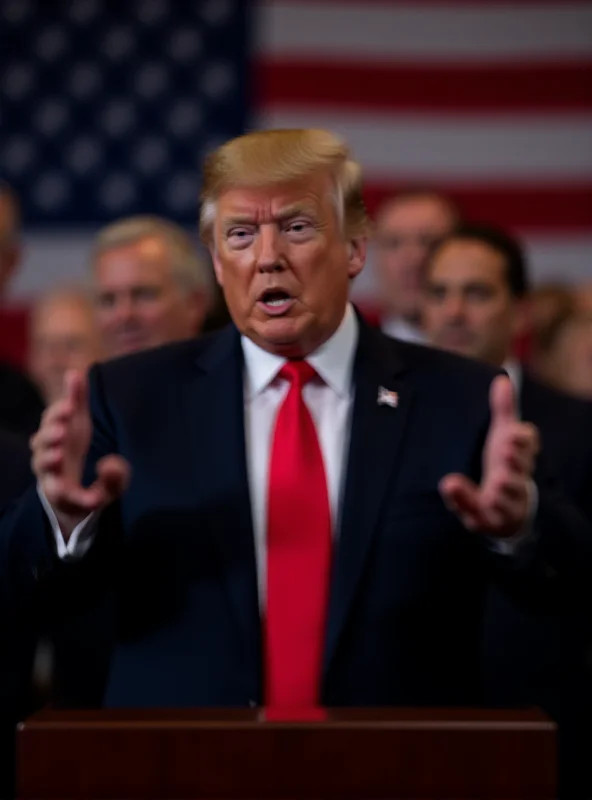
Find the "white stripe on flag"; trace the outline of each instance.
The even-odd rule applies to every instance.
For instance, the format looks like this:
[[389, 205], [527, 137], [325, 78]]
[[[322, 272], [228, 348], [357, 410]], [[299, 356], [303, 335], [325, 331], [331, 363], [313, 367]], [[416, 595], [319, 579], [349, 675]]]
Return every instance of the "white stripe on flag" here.
[[272, 109], [260, 113], [260, 127], [286, 128], [299, 127], [317, 127], [329, 129], [344, 137], [366, 170], [366, 181], [398, 179], [426, 179], [432, 182], [452, 179], [456, 182], [482, 180], [493, 182], [519, 181], [584, 180], [592, 178], [592, 114], [490, 116], [420, 115], [329, 113], [291, 109], [287, 111]]
[[580, 2], [532, 3], [453, 3], [440, 6], [427, 4], [371, 2], [355, 4], [331, 2], [299, 2], [295, 0], [279, 0], [275, 2], [262, 2], [258, 10], [257, 51], [265, 57], [302, 58], [383, 60], [433, 62], [441, 60], [502, 62], [508, 60], [528, 61], [553, 58], [592, 57], [592, 6]]

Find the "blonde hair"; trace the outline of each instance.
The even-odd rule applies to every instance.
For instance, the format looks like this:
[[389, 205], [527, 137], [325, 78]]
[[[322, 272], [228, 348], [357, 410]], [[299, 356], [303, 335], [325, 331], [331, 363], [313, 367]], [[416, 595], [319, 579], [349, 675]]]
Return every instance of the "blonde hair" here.
[[211, 281], [210, 272], [205, 262], [199, 255], [192, 239], [185, 230], [178, 225], [160, 217], [146, 215], [123, 218], [103, 228], [96, 236], [92, 251], [91, 259], [93, 263], [107, 251], [149, 238], [156, 238], [164, 242], [170, 253], [174, 276], [183, 290], [188, 292], [201, 289], [207, 292], [211, 291]]
[[365, 235], [368, 229], [368, 218], [362, 195], [362, 173], [360, 165], [351, 158], [348, 146], [331, 132], [320, 129], [284, 129], [252, 132], [229, 141], [210, 154], [206, 159], [203, 172], [203, 187], [201, 195], [200, 234], [203, 241], [210, 244], [216, 209], [216, 200], [223, 191], [232, 187], [259, 187], [295, 180], [320, 172], [329, 172], [335, 183], [334, 197], [338, 214], [344, 233], [349, 237]]

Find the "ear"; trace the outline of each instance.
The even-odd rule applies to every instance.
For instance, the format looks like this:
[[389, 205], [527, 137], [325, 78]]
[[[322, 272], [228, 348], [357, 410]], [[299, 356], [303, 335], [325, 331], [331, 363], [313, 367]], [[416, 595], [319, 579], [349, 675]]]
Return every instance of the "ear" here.
[[347, 241], [348, 261], [348, 274], [350, 279], [355, 278], [362, 270], [366, 261], [367, 247], [367, 237], [355, 237]]
[[209, 246], [209, 250], [212, 261], [213, 266], [216, 279], [219, 286], [223, 287], [223, 269], [215, 246], [213, 243]]

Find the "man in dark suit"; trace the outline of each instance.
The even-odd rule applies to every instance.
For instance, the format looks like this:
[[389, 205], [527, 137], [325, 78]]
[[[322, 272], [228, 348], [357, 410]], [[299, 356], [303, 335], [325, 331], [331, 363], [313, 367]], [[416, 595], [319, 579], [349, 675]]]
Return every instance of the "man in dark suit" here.
[[119, 706], [275, 705], [285, 707], [473, 703], [481, 700], [479, 660], [480, 624], [486, 586], [493, 573], [507, 589], [545, 598], [559, 580], [584, 581], [591, 559], [590, 525], [571, 506], [531, 481], [538, 439], [535, 428], [516, 419], [510, 382], [490, 367], [414, 345], [398, 343], [362, 324], [348, 302], [349, 281], [364, 267], [366, 224], [359, 169], [340, 140], [323, 131], [279, 131], [251, 134], [223, 145], [206, 163], [201, 224], [234, 324], [220, 333], [131, 356], [92, 368], [88, 389], [81, 375], [69, 374], [64, 398], [47, 411], [32, 444], [39, 487], [22, 497], [0, 520], [0, 577], [7, 604], [40, 604], [52, 619], [106, 591], [114, 610], [114, 644], [104, 704]]
[[[526, 326], [528, 278], [525, 260], [520, 244], [505, 232], [490, 226], [466, 224], [445, 239], [433, 254], [426, 273], [424, 319], [429, 340], [440, 347], [489, 362], [493, 366], [504, 367], [515, 385], [521, 418], [535, 424], [541, 435], [543, 456], [567, 495], [592, 521], [592, 404], [574, 399], [536, 381], [511, 357], [513, 340]], [[575, 761], [580, 748], [584, 765], [586, 740], [583, 735], [591, 709], [592, 663], [592, 624], [589, 613], [589, 598], [576, 595], [571, 604], [564, 602], [561, 614], [546, 615], [529, 613], [493, 585], [487, 597], [485, 635], [485, 676], [488, 702], [498, 705], [540, 705], [562, 724], [566, 745], [562, 763], [571, 784], [564, 796], [575, 797], [584, 792], [582, 778], [577, 776]]]

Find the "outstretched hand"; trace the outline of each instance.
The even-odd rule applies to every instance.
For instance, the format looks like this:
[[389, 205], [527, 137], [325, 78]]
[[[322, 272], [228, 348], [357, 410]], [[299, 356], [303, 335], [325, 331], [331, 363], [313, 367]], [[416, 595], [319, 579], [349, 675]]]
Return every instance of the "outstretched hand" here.
[[508, 538], [520, 532], [527, 522], [529, 510], [530, 487], [536, 458], [539, 448], [539, 436], [536, 427], [529, 423], [521, 422], [518, 418], [514, 392], [510, 379], [506, 376], [498, 376], [493, 381], [490, 392], [491, 422], [484, 448], [482, 478], [480, 486], [462, 474], [449, 474], [440, 481], [439, 490], [446, 504], [459, 518], [467, 528], [493, 537]]
[[118, 455], [109, 455], [97, 462], [97, 478], [89, 488], [82, 485], [84, 465], [91, 441], [92, 425], [88, 404], [88, 391], [86, 375], [76, 371], [69, 371], [65, 376], [63, 397], [54, 403], [44, 412], [39, 429], [30, 441], [33, 453], [32, 466], [40, 487], [58, 519], [63, 535], [67, 539], [76, 525], [92, 512], [100, 509], [118, 497], [126, 488], [129, 478], [129, 464]]

